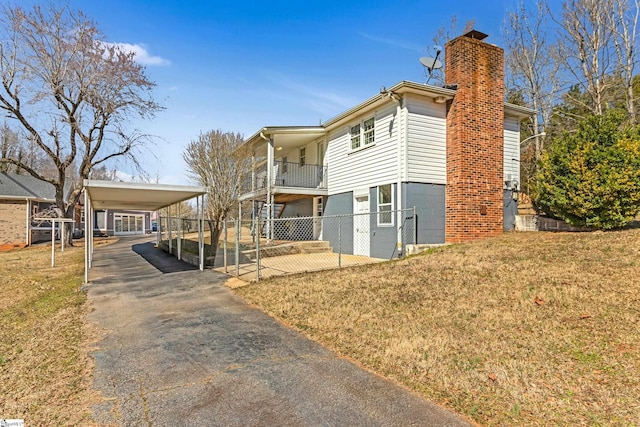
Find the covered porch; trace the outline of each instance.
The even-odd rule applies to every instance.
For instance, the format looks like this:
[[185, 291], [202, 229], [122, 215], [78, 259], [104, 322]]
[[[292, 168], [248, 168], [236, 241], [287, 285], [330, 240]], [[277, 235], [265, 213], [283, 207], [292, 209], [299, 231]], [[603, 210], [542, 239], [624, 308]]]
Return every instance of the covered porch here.
[[322, 126], [310, 127], [293, 127], [265, 127], [246, 140], [242, 148], [252, 159], [251, 175], [245, 183], [238, 202], [252, 201], [254, 215], [258, 215], [263, 219], [275, 219], [281, 215], [285, 203], [305, 200], [309, 201], [309, 212], [305, 215], [311, 215], [312, 199], [327, 196], [327, 185], [328, 171], [324, 161], [327, 139], [326, 129]]

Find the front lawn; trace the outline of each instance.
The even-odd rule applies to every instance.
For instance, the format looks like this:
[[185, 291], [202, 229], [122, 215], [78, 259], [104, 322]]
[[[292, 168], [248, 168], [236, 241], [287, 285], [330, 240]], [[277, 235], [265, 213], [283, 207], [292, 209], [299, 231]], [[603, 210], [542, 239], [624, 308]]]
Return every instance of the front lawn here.
[[56, 266], [51, 268], [51, 247], [43, 246], [4, 252], [0, 252], [0, 354], [0, 419], [24, 419], [26, 426], [94, 425], [89, 416], [89, 408], [93, 398], [91, 390], [91, 363], [85, 343], [93, 332], [85, 324], [86, 296], [80, 289], [83, 276], [83, 246], [67, 247], [63, 253], [56, 249]]

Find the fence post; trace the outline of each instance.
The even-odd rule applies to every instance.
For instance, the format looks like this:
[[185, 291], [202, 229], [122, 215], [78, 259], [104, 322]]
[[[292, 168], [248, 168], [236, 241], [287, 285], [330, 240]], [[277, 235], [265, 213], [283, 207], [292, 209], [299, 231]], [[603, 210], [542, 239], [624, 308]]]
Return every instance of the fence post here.
[[225, 218], [223, 221], [224, 232], [223, 251], [224, 263], [224, 267], [225, 273], [228, 273], [227, 262], [227, 240], [228, 236], [227, 229], [227, 222]]
[[417, 213], [415, 205], [413, 208], [413, 223], [414, 237], [413, 235], [414, 240], [413, 244], [416, 245], [418, 244], [418, 238], [417, 219]]
[[260, 218], [255, 218], [256, 225], [255, 229], [258, 230], [256, 242], [256, 280], [259, 281], [260, 279], [260, 239], [261, 235], [260, 230]]
[[239, 277], [239, 254], [240, 230], [242, 226], [242, 224], [241, 219], [237, 219], [235, 222], [235, 259], [236, 277]]
[[338, 235], [339, 251], [338, 265], [340, 269], [341, 267], [341, 256], [342, 252], [341, 243], [341, 222], [342, 217], [340, 215], [338, 218], [339, 226]]

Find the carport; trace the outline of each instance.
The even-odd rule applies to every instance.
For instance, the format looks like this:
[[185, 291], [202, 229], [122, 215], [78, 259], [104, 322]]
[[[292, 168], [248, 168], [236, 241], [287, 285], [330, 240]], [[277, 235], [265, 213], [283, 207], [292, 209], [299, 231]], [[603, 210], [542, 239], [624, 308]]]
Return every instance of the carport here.
[[207, 192], [206, 187], [198, 186], [186, 186], [138, 183], [130, 183], [95, 180], [84, 180], [85, 232], [85, 283], [89, 283], [89, 271], [92, 263], [94, 244], [93, 232], [94, 226], [94, 210], [99, 209], [111, 209], [149, 211], [154, 211], [177, 204], [181, 202], [195, 198], [198, 215], [198, 232], [199, 266], [200, 270], [204, 270], [204, 197]]

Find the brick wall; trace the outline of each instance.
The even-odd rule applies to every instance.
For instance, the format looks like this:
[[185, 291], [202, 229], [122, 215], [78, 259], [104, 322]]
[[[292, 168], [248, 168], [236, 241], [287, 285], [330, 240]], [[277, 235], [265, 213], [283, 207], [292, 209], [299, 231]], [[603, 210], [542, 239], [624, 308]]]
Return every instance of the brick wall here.
[[447, 162], [446, 215], [445, 219], [446, 241], [453, 243], [498, 235], [503, 232], [503, 142], [504, 120], [504, 69], [503, 50], [479, 40], [461, 36], [447, 43], [445, 50], [446, 83], [458, 85], [456, 96], [448, 105], [447, 120]]
[[12, 249], [16, 247], [24, 247], [26, 244], [26, 201], [20, 201], [0, 200], [0, 250], [5, 250]]

